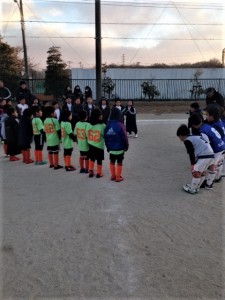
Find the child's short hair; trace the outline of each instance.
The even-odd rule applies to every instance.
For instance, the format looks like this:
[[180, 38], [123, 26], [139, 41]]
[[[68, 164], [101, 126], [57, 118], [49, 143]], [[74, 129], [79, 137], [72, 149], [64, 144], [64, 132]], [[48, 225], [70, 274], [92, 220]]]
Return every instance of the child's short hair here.
[[190, 130], [187, 126], [186, 124], [181, 124], [177, 130], [177, 134], [178, 138], [180, 136], [186, 136], [190, 135]]
[[190, 107], [196, 110], [199, 109], [199, 104], [196, 102], [194, 102], [190, 104]]
[[56, 106], [54, 105], [58, 104], [58, 101], [53, 101], [52, 104], [52, 106]]
[[93, 125], [97, 124], [98, 122], [99, 124], [99, 119], [102, 114], [100, 110], [101, 109], [95, 108], [94, 108], [91, 113], [91, 119], [90, 123]]
[[72, 112], [66, 109], [64, 110], [63, 110], [60, 117], [61, 121], [65, 121], [64, 122], [68, 121], [69, 116], [73, 113]]
[[7, 114], [10, 116], [17, 110], [13, 107], [9, 107], [7, 110]]
[[47, 106], [45, 109], [45, 113], [46, 117], [51, 117], [51, 116], [55, 111], [54, 107], [52, 106]]
[[202, 117], [201, 115], [197, 113], [193, 113], [189, 118], [189, 122], [190, 126], [194, 125], [196, 126], [201, 124], [202, 122]]
[[42, 108], [38, 106], [34, 106], [31, 108], [32, 110], [33, 115], [35, 115], [41, 111], [42, 111]]
[[122, 113], [121, 110], [115, 107], [114, 106], [111, 110], [109, 119], [112, 120], [114, 120], [121, 121], [122, 117]]
[[6, 103], [3, 107], [3, 112], [7, 114], [8, 114], [8, 109], [12, 107], [11, 105], [7, 104]]
[[78, 119], [81, 121], [85, 121], [87, 117], [87, 112], [84, 110], [82, 110], [78, 112]]
[[218, 121], [219, 120], [222, 113], [221, 107], [217, 104], [213, 104], [215, 103], [208, 105], [205, 109], [205, 110], [208, 114], [208, 115], [213, 117], [214, 121]]

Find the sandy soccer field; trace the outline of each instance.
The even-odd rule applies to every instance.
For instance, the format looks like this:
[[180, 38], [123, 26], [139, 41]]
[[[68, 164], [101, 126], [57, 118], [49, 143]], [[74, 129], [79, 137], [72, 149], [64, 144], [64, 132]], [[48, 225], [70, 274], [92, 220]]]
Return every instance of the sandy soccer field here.
[[[185, 114], [155, 115], [141, 114], [138, 118], [139, 138], [130, 138], [130, 148], [125, 156], [123, 174], [125, 181], [116, 183], [109, 180], [108, 155], [105, 151], [104, 172], [105, 176], [101, 178], [88, 178], [87, 174], [50, 169], [46, 166], [24, 165], [21, 161], [9, 162], [7, 158], [0, 157], [1, 188], [1, 300], [10, 299], [61, 299], [144, 300], [151, 299], [164, 300], [225, 299], [223, 291], [224, 283], [224, 199], [225, 177], [222, 182], [215, 184], [214, 191], [202, 190], [196, 196], [184, 193], [181, 186], [190, 181], [190, 170], [188, 158], [184, 145], [176, 137], [177, 127], [188, 118]], [[78, 150], [74, 145], [73, 162], [78, 167]], [[62, 150], [60, 156], [62, 161]]]

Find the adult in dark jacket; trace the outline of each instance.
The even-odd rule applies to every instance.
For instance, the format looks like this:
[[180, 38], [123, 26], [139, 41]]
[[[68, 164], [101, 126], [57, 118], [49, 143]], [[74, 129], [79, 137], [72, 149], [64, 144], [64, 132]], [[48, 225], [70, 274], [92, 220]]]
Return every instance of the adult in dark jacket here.
[[66, 102], [66, 99], [69, 98], [71, 98], [73, 104], [74, 102], [74, 94], [73, 94], [71, 86], [67, 85], [65, 89], [62, 97], [63, 99], [63, 104], [67, 103]]
[[99, 108], [102, 114], [102, 120], [104, 124], [108, 124], [107, 123], [109, 119], [110, 113], [110, 108], [109, 101], [104, 97], [103, 96], [99, 102]]
[[21, 153], [21, 150], [19, 144], [19, 122], [17, 113], [15, 108], [11, 107], [7, 110], [8, 117], [5, 121], [5, 131], [7, 143], [7, 153], [10, 157], [9, 160], [12, 161], [16, 161], [20, 159], [15, 155], [17, 155]]
[[77, 100], [75, 99], [80, 98], [81, 102], [82, 105], [84, 99], [83, 98], [83, 94], [79, 85], [76, 85], [74, 88], [74, 99]]
[[29, 109], [25, 109], [22, 116], [20, 120], [19, 127], [19, 142], [22, 152], [23, 158], [23, 162], [27, 164], [29, 164], [35, 162], [31, 159], [30, 158], [30, 152], [32, 139], [33, 135], [32, 122], [32, 109], [28, 108]]
[[0, 80], [0, 100], [5, 100], [10, 99], [11, 95], [11, 91], [6, 87], [5, 88], [4, 84], [2, 80]]
[[114, 107], [111, 111], [110, 118], [106, 126], [104, 133], [104, 137], [106, 148], [110, 155], [110, 166], [111, 180], [116, 180], [114, 181], [119, 182], [123, 180], [123, 177], [121, 176], [122, 172], [124, 155], [124, 152], [128, 150], [129, 145], [126, 130], [124, 125], [122, 121], [122, 113], [120, 109]]
[[18, 103], [20, 98], [21, 100], [21, 97], [26, 99], [26, 103], [29, 107], [32, 106], [33, 102], [33, 100], [37, 98], [36, 96], [31, 93], [31, 92], [27, 87], [27, 86], [26, 82], [22, 80], [21, 82], [20, 80], [20, 85], [18, 91], [17, 89], [16, 98], [16, 99]]
[[90, 87], [89, 86], [85, 86], [84, 95], [84, 100], [86, 101], [88, 97], [91, 97], [92, 99], [92, 91]]
[[79, 112], [83, 110], [83, 104], [82, 106], [80, 98], [76, 98], [75, 101], [75, 102], [72, 108], [72, 122], [71, 120], [72, 126], [73, 131], [74, 129], [76, 124], [79, 120], [79, 115], [78, 117]]
[[217, 103], [219, 105], [224, 109], [224, 99], [222, 95], [217, 91], [214, 88], [211, 87], [207, 88], [204, 92], [206, 95], [206, 106], [213, 103]]

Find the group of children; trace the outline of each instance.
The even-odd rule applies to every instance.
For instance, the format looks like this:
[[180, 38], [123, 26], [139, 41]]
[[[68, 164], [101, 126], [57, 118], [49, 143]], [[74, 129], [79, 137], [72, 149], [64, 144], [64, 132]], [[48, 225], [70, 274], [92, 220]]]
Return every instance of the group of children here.
[[[64, 105], [63, 109], [60, 110], [60, 118], [57, 118], [56, 111], [56, 107], [50, 105], [45, 107], [44, 112], [44, 119], [42, 108], [36, 105], [22, 109], [18, 112], [18, 106], [15, 108], [9, 105], [4, 105], [3, 108], [2, 137], [4, 144], [4, 152], [8, 156], [10, 161], [16, 161], [21, 159], [17, 156], [22, 153], [23, 163], [39, 165], [48, 164], [43, 159], [43, 149], [45, 142], [47, 146], [49, 167], [55, 170], [63, 168], [59, 163], [59, 157], [60, 145], [63, 149], [64, 165], [66, 171], [72, 171], [76, 170], [71, 161], [74, 143], [77, 142], [79, 152], [79, 159], [80, 173], [88, 173], [90, 177], [95, 177], [100, 178], [103, 176], [102, 167], [102, 163], [104, 159], [104, 151], [105, 145], [109, 155], [110, 163], [109, 168], [112, 180], [119, 182], [123, 181], [122, 172], [122, 168], [125, 150], [126, 152], [129, 146], [126, 127], [124, 124], [124, 117], [128, 111], [132, 110], [132, 114], [136, 115], [132, 102], [128, 102], [127, 108], [122, 106], [120, 100], [117, 99], [112, 107], [109, 111], [107, 119], [103, 119], [104, 101], [101, 101], [102, 109], [94, 107], [91, 108], [91, 112], [84, 108], [77, 111], [77, 119], [75, 123], [72, 122], [74, 112]], [[34, 161], [31, 157], [31, 143], [34, 142]], [[134, 128], [136, 136], [138, 128]]]
[[188, 121], [188, 125], [184, 124], [180, 125], [177, 131], [177, 135], [184, 144], [188, 153], [190, 158], [192, 177], [191, 183], [183, 186], [184, 191], [191, 194], [195, 194], [199, 192], [200, 188], [205, 188], [209, 190], [213, 190], [213, 184], [221, 181], [222, 177], [224, 176], [225, 164], [225, 115], [224, 108], [216, 103], [210, 104], [204, 109], [205, 120], [197, 102], [190, 105], [190, 115]]

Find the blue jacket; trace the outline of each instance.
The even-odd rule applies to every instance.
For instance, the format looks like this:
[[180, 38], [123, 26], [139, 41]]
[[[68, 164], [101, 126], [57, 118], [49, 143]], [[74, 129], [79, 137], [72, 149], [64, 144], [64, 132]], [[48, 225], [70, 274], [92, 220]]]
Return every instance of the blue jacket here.
[[104, 138], [106, 147], [108, 152], [111, 151], [117, 151], [122, 150], [127, 151], [129, 146], [128, 140], [125, 127], [123, 123], [117, 120], [109, 120], [107, 124], [104, 133]]

